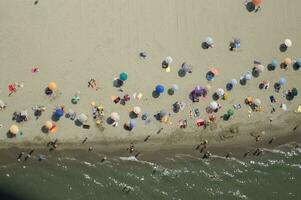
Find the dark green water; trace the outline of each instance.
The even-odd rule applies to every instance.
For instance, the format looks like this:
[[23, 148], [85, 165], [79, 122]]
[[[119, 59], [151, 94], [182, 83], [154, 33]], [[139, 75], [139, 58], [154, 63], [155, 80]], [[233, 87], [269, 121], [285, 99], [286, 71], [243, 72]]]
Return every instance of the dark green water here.
[[131, 157], [120, 157], [108, 158], [106, 162], [101, 162], [102, 155], [95, 153], [83, 152], [79, 154], [70, 152], [50, 155], [47, 159], [40, 162], [34, 157], [25, 162], [17, 162], [14, 155], [14, 161], [1, 162], [0, 173], [0, 185], [3, 191], [16, 194], [23, 199], [33, 200], [38, 199], [109, 199], [218, 199], [226, 200], [241, 199], [287, 200], [294, 199], [301, 199], [301, 149], [288, 145], [284, 145], [273, 150], [265, 149], [264, 154], [258, 157], [251, 155], [246, 158], [234, 159], [227, 159], [214, 155], [209, 161], [189, 155], [176, 155], [156, 163], [140, 160], [138, 161]]

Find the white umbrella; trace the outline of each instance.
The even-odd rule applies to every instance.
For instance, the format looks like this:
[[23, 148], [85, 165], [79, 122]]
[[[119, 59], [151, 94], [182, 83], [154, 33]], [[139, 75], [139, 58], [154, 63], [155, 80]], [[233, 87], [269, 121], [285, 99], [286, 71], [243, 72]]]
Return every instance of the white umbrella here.
[[205, 40], [205, 42], [209, 45], [213, 45], [214, 43], [213, 39], [211, 37], [207, 37]]
[[231, 84], [233, 85], [235, 85], [239, 82], [235, 79], [231, 79]]
[[84, 114], [83, 113], [78, 116], [78, 121], [80, 121], [82, 123], [86, 122], [88, 119], [88, 117]]
[[286, 39], [285, 38], [284, 43], [287, 47], [291, 47], [292, 45], [292, 41], [290, 39]]
[[133, 110], [134, 113], [138, 115], [141, 113], [141, 108], [139, 106], [135, 106]]
[[216, 94], [220, 97], [222, 97], [224, 94], [225, 93], [223, 89], [222, 88], [218, 88], [216, 91]]
[[256, 98], [258, 99], [255, 99], [253, 103], [255, 104], [253, 105], [260, 106], [261, 104], [261, 103], [260, 99]]
[[252, 78], [252, 77], [251, 73], [248, 73], [244, 75], [244, 79], [249, 80], [253, 79]]
[[0, 101], [0, 108], [1, 108], [5, 107], [5, 103], [1, 100]]
[[211, 102], [209, 107], [213, 110], [216, 110], [218, 107], [218, 103], [214, 101]]
[[118, 113], [114, 112], [112, 112], [110, 116], [110, 118], [114, 120], [115, 121], [119, 121], [120, 119], [120, 117]]
[[165, 61], [167, 64], [171, 64], [173, 61], [172, 57], [171, 56], [167, 56], [165, 59]]
[[175, 91], [179, 89], [177, 84], [173, 84], [171, 87], [172, 90]]

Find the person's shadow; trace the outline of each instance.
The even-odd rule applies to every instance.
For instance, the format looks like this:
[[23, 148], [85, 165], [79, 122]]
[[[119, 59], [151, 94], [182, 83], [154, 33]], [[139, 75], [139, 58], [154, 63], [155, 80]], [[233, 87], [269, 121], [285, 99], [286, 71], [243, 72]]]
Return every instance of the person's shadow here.
[[253, 12], [255, 9], [255, 4], [253, 2], [249, 2], [246, 4], [246, 8], [249, 12]]

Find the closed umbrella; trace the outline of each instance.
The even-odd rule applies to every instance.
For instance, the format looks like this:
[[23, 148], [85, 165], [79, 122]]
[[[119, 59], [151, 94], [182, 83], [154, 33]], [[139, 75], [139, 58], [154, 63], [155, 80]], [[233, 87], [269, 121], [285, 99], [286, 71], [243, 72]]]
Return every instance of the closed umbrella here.
[[229, 116], [233, 116], [234, 114], [234, 109], [228, 109], [227, 113]]
[[286, 39], [285, 38], [284, 43], [287, 47], [291, 47], [292, 45], [292, 41], [290, 39]]
[[135, 119], [131, 119], [129, 125], [130, 125], [130, 129], [131, 127], [132, 129], [136, 127], [137, 125], [136, 120]]
[[165, 59], [165, 61], [167, 64], [171, 64], [173, 61], [172, 57], [171, 56], [167, 56]]
[[78, 117], [78, 121], [80, 121], [82, 123], [86, 122], [88, 119], [88, 118], [85, 114], [81, 113]]
[[218, 107], [218, 103], [215, 101], [213, 101], [211, 102], [209, 107], [213, 110], [216, 110]]
[[260, 99], [256, 98], [258, 99], [256, 99], [253, 101], [254, 105], [259, 106], [261, 105], [261, 103]]
[[175, 91], [179, 89], [179, 88], [177, 84], [173, 84], [171, 87], [172, 90]]
[[235, 85], [239, 82], [235, 79], [231, 79], [231, 84], [233, 85]]
[[128, 74], [125, 72], [121, 72], [119, 76], [119, 79], [122, 81], [126, 81], [128, 78]]
[[291, 59], [287, 57], [288, 58], [285, 58], [284, 62], [286, 65], [290, 65], [292, 62], [292, 60]]
[[48, 89], [53, 90], [51, 91], [55, 91], [57, 88], [57, 84], [54, 82], [50, 82], [48, 85]]
[[17, 125], [12, 125], [9, 130], [11, 134], [15, 135], [19, 133], [20, 131]]
[[139, 115], [141, 112], [141, 108], [139, 106], [135, 106], [133, 110], [133, 112], [137, 115]]
[[57, 108], [54, 113], [55, 116], [57, 117], [61, 117], [65, 114], [64, 113], [63, 109], [59, 108]]
[[155, 89], [156, 93], [158, 93], [159, 94], [164, 92], [164, 86], [160, 85], [157, 85]]
[[47, 129], [51, 129], [53, 127], [53, 123], [50, 121], [46, 121], [45, 124], [45, 126]]
[[181, 67], [183, 71], [185, 71], [187, 73], [191, 73], [192, 71], [192, 65], [188, 64], [184, 62]]
[[223, 89], [222, 88], [218, 88], [216, 91], [216, 94], [220, 97], [222, 97], [225, 93]]
[[207, 37], [205, 40], [206, 43], [211, 46], [212, 44], [213, 46], [214, 42], [212, 38], [211, 37]]
[[119, 121], [120, 120], [120, 116], [119, 115], [117, 112], [113, 112], [110, 114], [110, 118], [115, 121]]
[[278, 82], [281, 86], [285, 84], [286, 83], [286, 79], [282, 77], [283, 78], [280, 78]]

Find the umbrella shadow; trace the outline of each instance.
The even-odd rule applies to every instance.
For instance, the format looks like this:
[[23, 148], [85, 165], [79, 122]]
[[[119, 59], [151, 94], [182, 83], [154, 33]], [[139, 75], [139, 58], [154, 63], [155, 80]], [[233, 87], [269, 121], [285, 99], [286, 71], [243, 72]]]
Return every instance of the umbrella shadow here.
[[274, 88], [277, 93], [278, 90], [278, 93], [281, 88], [281, 86], [277, 81], [274, 85]]
[[293, 69], [296, 71], [299, 70], [300, 66], [296, 61], [293, 65]]
[[249, 12], [253, 12], [255, 9], [255, 4], [253, 2], [249, 2], [246, 4], [246, 8]]
[[79, 127], [80, 127], [84, 124], [82, 122], [77, 119], [74, 121], [74, 124]]
[[285, 44], [281, 44], [279, 47], [280, 52], [284, 52], [287, 51], [287, 46]]
[[163, 62], [162, 60], [161, 67], [165, 69], [168, 68], [169, 64], [164, 60]]
[[119, 79], [115, 79], [113, 82], [113, 86], [117, 88], [119, 88], [123, 86], [124, 82], [123, 81]]
[[214, 93], [212, 94], [212, 98], [215, 102], [216, 101], [220, 98], [217, 94], [218, 93]]
[[46, 89], [45, 87], [44, 93], [49, 96], [53, 94], [53, 91], [51, 90], [47, 87]]
[[240, 84], [244, 86], [245, 84], [246, 86], [247, 80], [245, 78], [241, 78], [243, 79], [240, 79]]
[[179, 69], [178, 72], [178, 76], [181, 77], [185, 77], [186, 76], [186, 72], [182, 69]]
[[167, 93], [169, 93], [167, 94], [171, 96], [174, 95], [174, 91], [171, 87], [170, 89], [168, 89]]
[[53, 114], [51, 118], [52, 120], [52, 121], [56, 122], [59, 121], [60, 118], [54, 114]]
[[228, 121], [230, 119], [230, 115], [226, 114], [223, 115], [223, 120], [226, 121]]
[[41, 129], [42, 133], [47, 134], [49, 133], [49, 131], [46, 126], [42, 126]]
[[267, 68], [269, 71], [274, 71], [276, 68], [274, 65], [270, 64], [269, 65], [268, 63]]
[[263, 90], [262, 89], [264, 88], [264, 84], [262, 83], [259, 84], [259, 89]]
[[206, 42], [202, 42], [201, 46], [202, 46], [203, 49], [208, 49], [209, 47], [209, 46]]
[[6, 136], [7, 134], [7, 138], [13, 138], [17, 136], [13, 134], [9, 131], [7, 131]]
[[152, 92], [152, 97], [154, 98], [158, 98], [160, 96], [159, 92], [158, 94], [155, 90]]
[[227, 91], [231, 91], [233, 88], [233, 84], [231, 83], [227, 83], [226, 86]]
[[108, 125], [112, 125], [114, 122], [114, 120], [110, 117], [109, 116], [106, 120], [106, 121]]
[[135, 119], [139, 116], [133, 111], [130, 111], [132, 112], [129, 112], [129, 116], [131, 119]]
[[283, 61], [280, 65], [281, 70], [282, 69], [286, 69], [288, 67], [287, 64], [286, 65]]
[[294, 95], [290, 94], [289, 94], [287, 95], [286, 96], [286, 100], [291, 101], [294, 99]]
[[254, 68], [252, 70], [252, 76], [255, 78], [259, 77], [260, 73], [259, 71]]

